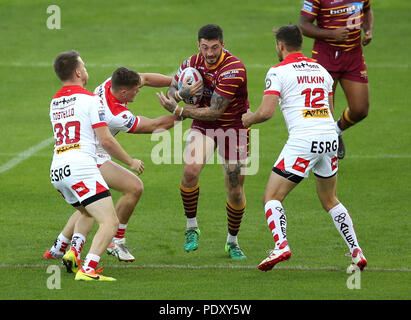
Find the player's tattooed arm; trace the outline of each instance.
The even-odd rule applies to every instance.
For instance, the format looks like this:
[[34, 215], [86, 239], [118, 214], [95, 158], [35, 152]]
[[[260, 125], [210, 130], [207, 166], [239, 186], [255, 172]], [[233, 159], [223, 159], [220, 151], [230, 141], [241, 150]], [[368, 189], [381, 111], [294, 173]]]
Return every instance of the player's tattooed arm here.
[[171, 82], [171, 84], [167, 92], [167, 97], [172, 98], [178, 102], [179, 101], [181, 101], [177, 98], [176, 97], [176, 92], [178, 92], [178, 85], [177, 81], [173, 78]]
[[209, 121], [216, 121], [224, 113], [231, 101], [215, 92], [214, 92], [211, 98], [210, 107], [208, 108], [184, 108], [182, 112], [182, 116], [186, 118], [190, 118], [198, 120]]
[[[231, 101], [228, 99], [214, 92], [211, 99], [210, 107], [204, 108], [197, 108], [192, 105], [188, 105], [183, 108], [179, 107], [175, 99], [165, 97], [163, 93], [158, 93], [157, 95], [162, 106], [167, 110], [172, 113], [176, 113], [178, 116], [182, 116], [184, 118], [189, 118], [198, 120], [209, 121], [216, 121], [224, 113]], [[178, 110], [178, 113], [175, 112]]]

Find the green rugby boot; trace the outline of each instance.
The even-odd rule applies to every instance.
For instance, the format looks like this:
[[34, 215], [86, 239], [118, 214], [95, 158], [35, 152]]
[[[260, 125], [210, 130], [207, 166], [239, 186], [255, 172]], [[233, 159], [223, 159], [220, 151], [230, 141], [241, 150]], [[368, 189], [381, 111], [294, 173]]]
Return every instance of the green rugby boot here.
[[197, 250], [198, 246], [198, 240], [200, 235], [200, 231], [199, 228], [188, 228], [185, 233], [186, 239], [184, 245], [184, 250], [187, 252]]
[[231, 259], [238, 260], [245, 259], [246, 257], [239, 246], [238, 243], [226, 243], [225, 248], [226, 253], [228, 253]]

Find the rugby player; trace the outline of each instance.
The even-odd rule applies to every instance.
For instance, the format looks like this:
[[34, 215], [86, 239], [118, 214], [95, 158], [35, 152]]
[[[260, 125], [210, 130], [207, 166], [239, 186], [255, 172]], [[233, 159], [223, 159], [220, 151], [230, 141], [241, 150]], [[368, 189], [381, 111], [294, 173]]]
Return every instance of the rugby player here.
[[[369, 107], [369, 90], [367, 69], [364, 60], [362, 47], [371, 43], [374, 18], [369, 0], [362, 0], [354, 2], [347, 0], [305, 0], [301, 12], [299, 25], [304, 35], [315, 39], [312, 54], [312, 59], [324, 66], [334, 79], [333, 88], [334, 94], [339, 81], [347, 100], [348, 106], [343, 112], [335, 124], [339, 137], [338, 159], [342, 159], [345, 155], [345, 148], [342, 136], [342, 132], [364, 119], [368, 115]], [[361, 31], [365, 32], [361, 40]]]
[[77, 258], [76, 248], [72, 247], [63, 257], [63, 262], [67, 267], [76, 271], [75, 280], [98, 281], [115, 281], [112, 277], [103, 276], [97, 268], [100, 258], [112, 239], [118, 226], [118, 220], [109, 189], [96, 164], [96, 146], [98, 141], [108, 153], [138, 173], [142, 173], [143, 167], [142, 162], [129, 156], [111, 134], [107, 126], [104, 107], [99, 98], [84, 88], [88, 79], [88, 74], [83, 61], [77, 51], [69, 51], [58, 54], [54, 63], [54, 70], [62, 83], [62, 87], [54, 96], [50, 105], [50, 117], [55, 139], [54, 153], [50, 170], [51, 183], [63, 197], [65, 201], [73, 206], [81, 213], [74, 228], [74, 232], [85, 227], [82, 223], [83, 219], [93, 218], [100, 225], [93, 239], [90, 250], [82, 266]]
[[338, 135], [335, 129], [333, 117], [333, 80], [330, 74], [319, 64], [303, 55], [301, 51], [302, 45], [302, 33], [297, 25], [286, 25], [276, 30], [276, 48], [280, 63], [269, 70], [266, 76], [266, 86], [261, 104], [255, 113], [249, 112], [243, 115], [242, 120], [245, 127], [266, 121], [272, 117], [279, 102], [289, 133], [289, 137], [272, 169], [263, 198], [263, 202], [267, 223], [271, 231], [274, 241], [274, 248], [266, 259], [261, 262], [258, 268], [264, 271], [271, 270], [278, 262], [290, 259], [291, 253], [287, 238], [287, 225], [286, 214], [282, 204], [287, 195], [312, 171], [315, 176], [317, 193], [323, 207], [330, 215], [338, 231], [348, 247], [352, 260], [352, 265], [362, 270], [368, 264], [359, 245], [350, 214], [343, 204], [337, 199], [337, 182], [338, 160], [337, 156], [338, 140]]
[[[152, 119], [141, 116], [135, 116], [127, 106], [129, 102], [133, 102], [137, 94], [143, 86], [160, 87], [168, 87], [171, 82], [171, 77], [154, 73], [138, 73], [133, 70], [123, 67], [116, 69], [110, 77], [95, 89], [94, 93], [100, 97], [105, 108], [105, 118], [110, 132], [114, 136], [121, 131], [134, 134], [151, 133], [158, 130], [171, 128], [179, 118], [172, 115], [167, 115]], [[119, 227], [108, 248], [107, 253], [115, 256], [119, 261], [130, 262], [136, 260], [126, 245], [125, 234], [128, 222], [143, 192], [143, 181], [133, 173], [112, 161], [109, 154], [99, 144], [96, 151], [97, 155], [97, 165], [102, 175], [109, 187], [123, 193], [116, 203], [116, 211], [119, 221]], [[76, 248], [79, 258], [88, 233], [74, 233], [74, 226], [81, 213], [77, 210], [70, 218], [50, 249], [44, 254], [43, 258], [62, 258], [70, 242], [72, 247]], [[94, 219], [89, 219], [86, 224], [93, 225]], [[91, 229], [87, 226], [86, 230]]]
[[[162, 93], [158, 94], [160, 102], [167, 110], [185, 118], [194, 119], [184, 153], [184, 171], [180, 186], [180, 190], [186, 218], [186, 225], [184, 250], [189, 252], [197, 249], [200, 232], [197, 219], [197, 207], [199, 196], [199, 181], [200, 175], [207, 161], [214, 153], [215, 149], [219, 147], [219, 153], [223, 160], [223, 168], [227, 198], [226, 208], [228, 231], [225, 249], [231, 259], [242, 259], [246, 257], [239, 246], [237, 237], [246, 205], [246, 198], [244, 192], [244, 182], [245, 178], [243, 170], [248, 154], [248, 130], [241, 124], [241, 115], [245, 113], [249, 107], [246, 69], [241, 60], [226, 50], [222, 29], [217, 25], [209, 24], [200, 28], [198, 32], [198, 45], [199, 53], [195, 54], [184, 61], [176, 73], [166, 96]], [[199, 82], [190, 86], [185, 84], [178, 90], [178, 83], [179, 77], [183, 70], [188, 67], [196, 68], [202, 76], [204, 84], [203, 96], [197, 109], [190, 105], [184, 107], [178, 106], [178, 102], [194, 95], [197, 91]]]

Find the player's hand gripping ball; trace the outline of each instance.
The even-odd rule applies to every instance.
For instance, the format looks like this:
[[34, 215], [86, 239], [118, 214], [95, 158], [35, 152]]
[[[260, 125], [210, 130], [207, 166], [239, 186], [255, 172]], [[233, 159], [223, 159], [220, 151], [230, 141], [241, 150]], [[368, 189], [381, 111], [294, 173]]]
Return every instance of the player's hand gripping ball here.
[[200, 73], [197, 69], [190, 67], [188, 67], [183, 70], [179, 78], [178, 83], [178, 91], [184, 85], [182, 84], [187, 84], [191, 86], [199, 82], [201, 82], [201, 87], [199, 91], [192, 96], [188, 98], [184, 98], [183, 101], [188, 104], [192, 104], [194, 105], [199, 103], [202, 97], [203, 93], [203, 79]]

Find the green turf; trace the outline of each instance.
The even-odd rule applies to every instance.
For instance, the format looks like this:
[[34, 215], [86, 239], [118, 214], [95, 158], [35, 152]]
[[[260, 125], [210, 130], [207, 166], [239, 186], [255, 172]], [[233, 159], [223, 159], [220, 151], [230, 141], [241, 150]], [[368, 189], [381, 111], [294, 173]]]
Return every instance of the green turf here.
[[[290, 260], [267, 274], [255, 268], [273, 244], [264, 216], [261, 200], [269, 172], [288, 135], [280, 110], [270, 121], [259, 126], [259, 172], [246, 178], [247, 208], [239, 237], [246, 261], [231, 262], [224, 251], [227, 229], [225, 213], [226, 198], [220, 165], [207, 165], [200, 179], [201, 191], [198, 216], [201, 232], [199, 249], [191, 254], [183, 251], [185, 221], [178, 189], [183, 167], [178, 163], [159, 165], [152, 162], [151, 152], [160, 143], [149, 135], [118, 135], [118, 140], [130, 153], [146, 162], [142, 177], [145, 191], [128, 226], [127, 241], [137, 260], [131, 264], [121, 264], [112, 257], [104, 255], [101, 262], [106, 274], [118, 278], [116, 283], [78, 283], [62, 269], [60, 290], [47, 289], [47, 267], [60, 262], [42, 261], [41, 255], [50, 247], [72, 211], [50, 184], [48, 172], [52, 153], [51, 144], [9, 170], [0, 173], [0, 299], [79, 299], [152, 300], [163, 299], [204, 300], [237, 299], [265, 300], [269, 299], [407, 300], [411, 297], [409, 287], [411, 259], [410, 249], [411, 113], [407, 96], [410, 67], [407, 59], [410, 48], [403, 35], [409, 28], [410, 1], [400, 0], [390, 2], [372, 1], [375, 18], [374, 40], [364, 51], [369, 71], [371, 102], [369, 117], [344, 134], [347, 156], [340, 164], [338, 195], [352, 215], [359, 240], [369, 262], [369, 271], [361, 273], [361, 289], [347, 289], [346, 282], [349, 276], [345, 271], [350, 260], [343, 255], [348, 251], [327, 213], [323, 211], [315, 194], [315, 184], [312, 176], [298, 186], [284, 202], [288, 223], [288, 237], [293, 254]], [[0, 167], [52, 135], [48, 113], [49, 101], [60, 85], [52, 69], [52, 62], [58, 52], [77, 48], [86, 63], [90, 78], [87, 88], [92, 90], [109, 76], [117, 66], [125, 65], [142, 72], [174, 73], [184, 59], [196, 52], [196, 33], [200, 26], [209, 22], [222, 25], [227, 48], [243, 60], [247, 68], [250, 106], [254, 111], [261, 101], [265, 75], [269, 67], [277, 63], [273, 44], [272, 27], [298, 21], [301, 1], [203, 1], [54, 1], [62, 10], [62, 30], [46, 29], [48, 1], [0, 1], [0, 57], [0, 131]], [[159, 89], [143, 88], [130, 108], [137, 114], [154, 118], [165, 113], [154, 95]], [[340, 114], [347, 105], [340, 87], [336, 96], [336, 115]], [[309, 56], [313, 40], [305, 39], [304, 51]], [[191, 122], [185, 121], [181, 130], [186, 132]], [[178, 129], [171, 129], [172, 140]], [[116, 200], [120, 193], [113, 191]], [[90, 247], [90, 239], [84, 250]]]

